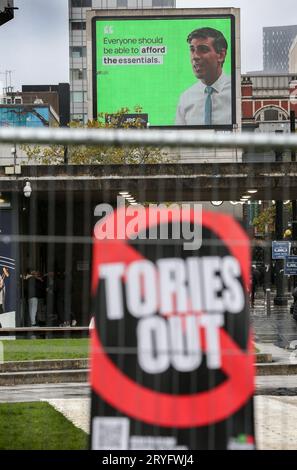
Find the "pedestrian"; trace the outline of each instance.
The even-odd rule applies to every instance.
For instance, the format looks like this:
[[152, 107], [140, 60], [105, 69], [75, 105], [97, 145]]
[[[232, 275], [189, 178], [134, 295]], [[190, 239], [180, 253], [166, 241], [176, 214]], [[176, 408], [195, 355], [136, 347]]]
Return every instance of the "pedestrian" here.
[[255, 299], [257, 287], [258, 287], [260, 282], [261, 274], [254, 264], [253, 266], [252, 264], [251, 283], [251, 305], [253, 309], [254, 307]]
[[43, 281], [41, 275], [38, 271], [32, 270], [27, 277], [28, 304], [29, 310], [30, 323], [32, 327], [37, 325], [37, 316], [38, 308], [44, 301], [44, 288]]
[[293, 298], [294, 300], [293, 299], [293, 304], [292, 309], [293, 319], [297, 321], [297, 287], [295, 287], [292, 293]]

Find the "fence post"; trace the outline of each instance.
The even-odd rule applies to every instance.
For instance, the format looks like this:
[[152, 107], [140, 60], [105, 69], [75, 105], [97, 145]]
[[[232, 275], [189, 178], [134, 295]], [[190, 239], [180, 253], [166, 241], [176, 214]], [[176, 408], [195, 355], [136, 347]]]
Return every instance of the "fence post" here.
[[4, 350], [3, 343], [4, 342], [0, 341], [0, 364], [3, 364], [4, 362]]
[[268, 288], [266, 290], [266, 315], [269, 316], [271, 315], [271, 290], [272, 289]]

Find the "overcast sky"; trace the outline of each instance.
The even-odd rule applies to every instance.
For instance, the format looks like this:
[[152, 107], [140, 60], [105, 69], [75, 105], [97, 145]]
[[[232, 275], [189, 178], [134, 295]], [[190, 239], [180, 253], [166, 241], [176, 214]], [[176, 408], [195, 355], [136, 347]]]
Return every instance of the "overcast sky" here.
[[[12, 84], [16, 89], [20, 89], [22, 84], [45, 84], [69, 81], [68, 62], [68, 0], [15, 0], [15, 6], [20, 8], [15, 13], [15, 19], [0, 27], [0, 81], [5, 81], [5, 70], [12, 70]], [[271, 26], [297, 24], [297, 13], [296, 0], [177, 0], [177, 7], [226, 7], [231, 6], [241, 8], [241, 50], [242, 72], [262, 70], [262, 26]]]

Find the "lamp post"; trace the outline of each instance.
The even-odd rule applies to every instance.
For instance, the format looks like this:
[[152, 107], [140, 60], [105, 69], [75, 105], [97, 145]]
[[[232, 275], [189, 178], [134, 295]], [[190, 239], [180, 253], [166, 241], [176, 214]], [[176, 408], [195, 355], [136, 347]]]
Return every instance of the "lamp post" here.
[[[283, 305], [287, 305], [287, 299], [284, 294], [285, 289], [284, 268], [284, 259], [277, 259], [275, 267], [276, 271], [276, 295], [274, 298], [274, 304], [279, 306]], [[276, 205], [275, 228], [276, 240], [282, 240], [283, 236], [283, 201], [278, 199], [275, 203]], [[282, 162], [282, 152], [278, 150], [275, 153], [275, 162]], [[283, 132], [282, 130], [278, 130], [277, 133]]]
[[265, 224], [264, 243], [264, 286], [265, 293], [267, 288], [271, 289], [271, 249], [270, 251], [271, 243], [271, 239], [269, 236], [269, 229], [268, 224]]
[[63, 156], [64, 158], [64, 164], [67, 165], [68, 165], [69, 161], [68, 154], [68, 145], [65, 145], [64, 148]]

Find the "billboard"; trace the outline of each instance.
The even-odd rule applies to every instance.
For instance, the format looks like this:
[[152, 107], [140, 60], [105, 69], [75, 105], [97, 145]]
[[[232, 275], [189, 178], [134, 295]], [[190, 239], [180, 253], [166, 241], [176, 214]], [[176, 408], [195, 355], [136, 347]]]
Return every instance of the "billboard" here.
[[92, 22], [93, 66], [93, 117], [97, 118], [100, 113], [114, 114], [124, 107], [134, 112], [135, 107], [140, 107], [143, 113], [147, 113], [150, 127], [183, 127], [231, 129], [236, 122], [235, 85], [235, 17], [231, 14], [218, 15], [183, 16], [115, 17], [94, 17]]
[[38, 107], [33, 106], [29, 105], [21, 106], [4, 106], [6, 105], [0, 107], [0, 127], [38, 127], [49, 126], [52, 122], [54, 120], [52, 116], [48, 106]]
[[[16, 289], [16, 245], [9, 242], [5, 242], [1, 238], [0, 245], [0, 325], [1, 323], [1, 314], [8, 312], [15, 311], [17, 306]], [[10, 209], [4, 209], [0, 208], [0, 233], [2, 237], [9, 237], [13, 232], [13, 211]]]

